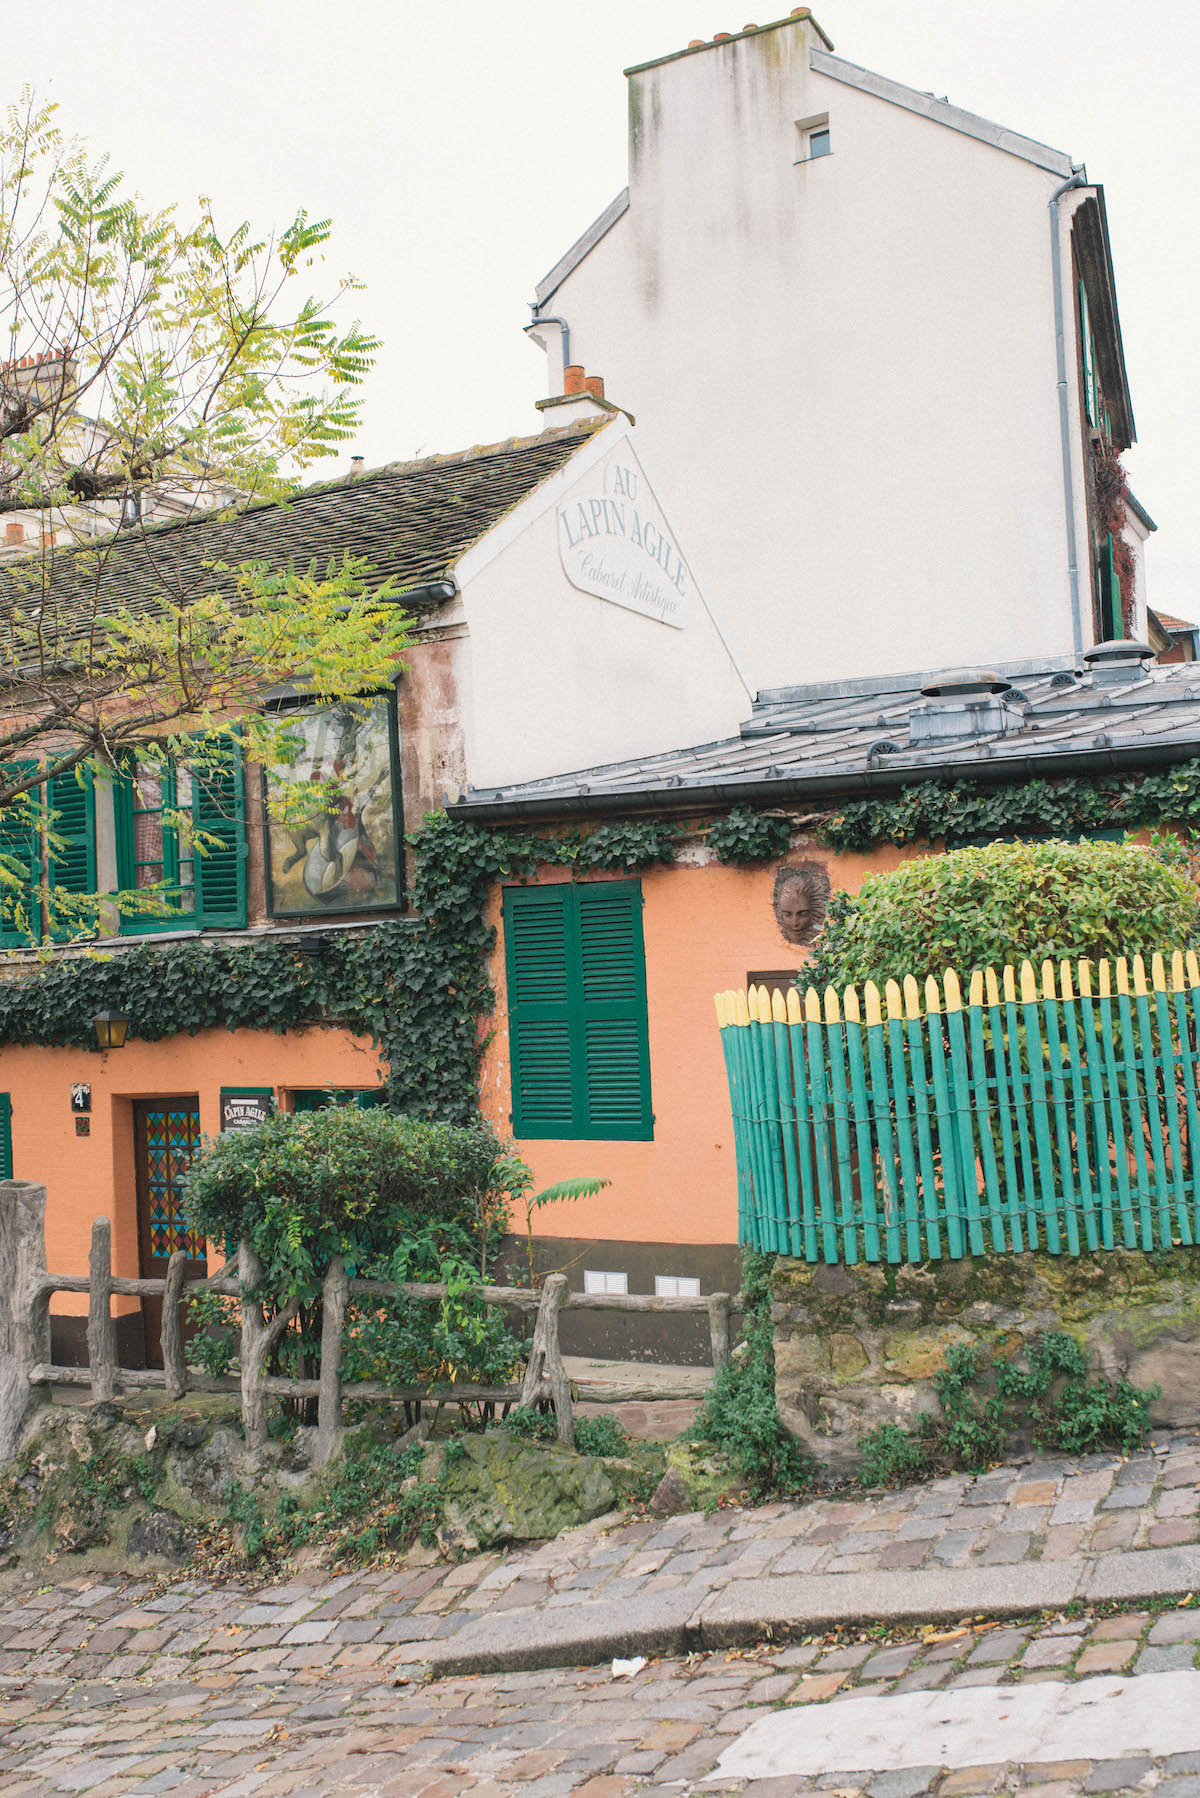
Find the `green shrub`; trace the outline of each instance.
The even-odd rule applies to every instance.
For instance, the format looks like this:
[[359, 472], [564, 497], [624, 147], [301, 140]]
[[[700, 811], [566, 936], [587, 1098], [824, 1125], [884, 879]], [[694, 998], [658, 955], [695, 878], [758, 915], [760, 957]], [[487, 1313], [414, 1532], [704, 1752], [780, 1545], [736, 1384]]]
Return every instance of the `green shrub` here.
[[315, 1302], [332, 1256], [342, 1254], [361, 1267], [419, 1236], [436, 1244], [441, 1255], [456, 1253], [482, 1260], [498, 1243], [506, 1220], [507, 1193], [515, 1165], [485, 1123], [457, 1126], [397, 1116], [382, 1109], [336, 1106], [314, 1113], [277, 1114], [253, 1129], [206, 1139], [187, 1179], [186, 1204], [192, 1226], [215, 1242], [249, 1241], [265, 1263], [271, 1292]]
[[985, 1362], [974, 1345], [951, 1345], [943, 1368], [932, 1380], [942, 1408], [941, 1418], [923, 1417], [914, 1433], [886, 1424], [860, 1438], [860, 1482], [865, 1486], [902, 1484], [936, 1468], [958, 1468], [977, 1473], [1003, 1457], [1008, 1431], [1029, 1426], [1035, 1448], [1081, 1453], [1109, 1446], [1128, 1454], [1142, 1446], [1149, 1428], [1149, 1408], [1160, 1388], [1140, 1389], [1125, 1381], [1089, 1380], [1085, 1357], [1076, 1343], [1062, 1332], [1047, 1332], [1029, 1342], [1021, 1366], [1013, 1362]]
[[552, 1411], [539, 1411], [535, 1406], [514, 1406], [501, 1423], [501, 1428], [509, 1434], [523, 1440], [553, 1442], [557, 1435], [557, 1423]]
[[857, 1478], [864, 1487], [904, 1485], [917, 1478], [928, 1466], [929, 1456], [926, 1441], [892, 1423], [886, 1423], [859, 1438], [858, 1447], [862, 1460]]
[[618, 1457], [624, 1455], [631, 1446], [631, 1439], [621, 1425], [612, 1417], [576, 1416], [575, 1421], [575, 1448], [582, 1454], [600, 1457]]
[[831, 905], [805, 979], [840, 986], [914, 975], [920, 980], [953, 967], [964, 979], [973, 969], [1031, 960], [1113, 957], [1193, 944], [1200, 924], [1196, 891], [1182, 871], [1133, 846], [1093, 842], [1049, 842], [993, 843], [915, 859], [866, 881], [855, 898], [839, 897]]
[[776, 1402], [771, 1303], [771, 1272], [775, 1256], [744, 1249], [742, 1286], [746, 1304], [744, 1352], [732, 1359], [717, 1375], [693, 1424], [686, 1433], [688, 1439], [707, 1440], [726, 1452], [746, 1479], [754, 1498], [763, 1499], [775, 1493], [796, 1493], [809, 1484], [813, 1462], [780, 1420]]

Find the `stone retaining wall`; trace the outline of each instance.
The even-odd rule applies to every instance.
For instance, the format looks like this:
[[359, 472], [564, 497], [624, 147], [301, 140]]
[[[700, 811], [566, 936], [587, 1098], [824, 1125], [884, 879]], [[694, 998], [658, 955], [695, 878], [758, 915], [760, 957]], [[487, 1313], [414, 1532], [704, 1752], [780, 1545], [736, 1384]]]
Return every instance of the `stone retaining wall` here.
[[858, 1436], [886, 1421], [910, 1427], [921, 1413], [939, 1409], [931, 1381], [951, 1343], [977, 1343], [999, 1357], [1015, 1355], [1029, 1337], [1051, 1329], [1069, 1333], [1086, 1352], [1092, 1373], [1163, 1388], [1151, 1414], [1156, 1424], [1191, 1425], [1200, 1421], [1200, 1247], [1150, 1253], [1122, 1249], [1075, 1257], [1031, 1253], [889, 1267], [871, 1264], [826, 1266], [780, 1256], [773, 1275], [777, 1398], [783, 1420], [822, 1462], [837, 1466], [854, 1462]]

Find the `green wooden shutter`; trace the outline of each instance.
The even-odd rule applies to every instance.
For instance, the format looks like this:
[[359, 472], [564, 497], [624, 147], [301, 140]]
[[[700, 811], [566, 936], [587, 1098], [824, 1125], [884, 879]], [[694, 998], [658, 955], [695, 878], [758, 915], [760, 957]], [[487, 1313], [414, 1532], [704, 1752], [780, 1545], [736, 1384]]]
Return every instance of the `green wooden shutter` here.
[[1113, 549], [1113, 537], [1109, 533], [1101, 549], [1099, 571], [1101, 626], [1103, 640], [1113, 640], [1123, 636], [1123, 629], [1119, 585], [1115, 571]]
[[639, 882], [605, 882], [578, 886], [511, 888], [505, 892], [505, 935], [508, 972], [514, 1132], [521, 1138], [649, 1140], [652, 1136], [645, 973]]
[[579, 1136], [574, 1100], [568, 970], [567, 905], [572, 889], [566, 885], [541, 888], [505, 889], [504, 902], [513, 1097], [513, 1127], [519, 1137], [565, 1139]]
[[[50, 888], [72, 894], [90, 894], [96, 891], [96, 843], [93, 769], [88, 765], [82, 769], [78, 778], [74, 771], [50, 780], [47, 787], [48, 806], [54, 815], [51, 827], [59, 845], [48, 854]], [[51, 933], [57, 940], [76, 934], [65, 921]]]
[[[0, 947], [27, 946], [40, 940], [41, 913], [39, 891], [41, 879], [41, 840], [35, 791], [23, 802], [16, 802], [0, 810], [0, 847], [10, 867], [17, 863], [21, 883], [19, 888], [4, 882], [4, 910], [0, 916]], [[5, 765], [2, 771], [8, 777], [31, 773], [37, 764], [26, 761]], [[27, 923], [19, 926], [13, 918], [13, 907], [22, 908]]]
[[1079, 311], [1084, 377], [1084, 393], [1086, 413], [1089, 423], [1095, 425], [1097, 421], [1097, 405], [1094, 338], [1090, 324], [1090, 318], [1085, 286], [1081, 280], [1079, 286]]
[[11, 1096], [7, 1093], [0, 1093], [0, 1179], [11, 1180], [13, 1175], [11, 1120], [12, 1116], [12, 1107]]
[[233, 745], [221, 764], [193, 775], [192, 819], [195, 831], [201, 834], [207, 854], [197, 849], [194, 862], [196, 926], [244, 927], [247, 919], [246, 866], [247, 850], [244, 811], [244, 775], [240, 749]]

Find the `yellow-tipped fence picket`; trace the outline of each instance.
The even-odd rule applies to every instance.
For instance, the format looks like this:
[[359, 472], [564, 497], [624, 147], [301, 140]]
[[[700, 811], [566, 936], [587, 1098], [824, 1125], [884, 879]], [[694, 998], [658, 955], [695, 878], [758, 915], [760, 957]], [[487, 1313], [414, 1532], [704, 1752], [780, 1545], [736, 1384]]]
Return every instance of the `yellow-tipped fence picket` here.
[[1031, 965], [973, 972], [964, 1001], [957, 973], [877, 987], [775, 992], [761, 986], [717, 995], [716, 1004], [732, 1100], [739, 1195], [739, 1238], [744, 1244], [823, 1262], [898, 1262], [1039, 1249], [1072, 1255], [1119, 1246], [1149, 1250], [1200, 1241], [1200, 965], [1194, 952], [1175, 951], [1127, 960]]

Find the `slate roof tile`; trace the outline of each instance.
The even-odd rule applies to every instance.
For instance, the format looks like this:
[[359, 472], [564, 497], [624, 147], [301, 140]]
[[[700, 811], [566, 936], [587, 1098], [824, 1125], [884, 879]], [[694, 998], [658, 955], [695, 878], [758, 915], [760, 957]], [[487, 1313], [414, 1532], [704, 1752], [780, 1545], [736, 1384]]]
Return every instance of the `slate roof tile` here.
[[1007, 697], [1022, 709], [1023, 728], [1010, 734], [911, 745], [907, 721], [932, 673], [760, 691], [752, 714], [735, 737], [496, 788], [469, 790], [451, 810], [460, 816], [557, 815], [731, 803], [745, 799], [762, 803], [790, 796], [852, 794], [943, 778], [1027, 779], [1035, 775], [1165, 764], [1200, 754], [1200, 663], [1154, 666], [1145, 677], [1120, 685], [1095, 686], [1051, 658], [1039, 668], [1024, 664], [998, 668], [1016, 687]]
[[350, 479], [310, 487], [285, 504], [262, 503], [228, 517], [207, 516], [101, 539], [91, 546], [51, 552], [47, 590], [41, 591], [41, 557], [25, 558], [0, 565], [0, 633], [6, 601], [27, 610], [34, 602], [42, 605], [49, 635], [62, 650], [86, 628], [93, 610], [152, 609], [165, 594], [196, 596], [235, 586], [235, 573], [215, 573], [211, 564], [262, 561], [275, 569], [341, 560], [344, 554], [368, 557], [379, 577], [403, 589], [417, 588], [448, 576], [459, 557], [554, 472], [607, 420], [583, 420], [530, 437], [414, 462], [392, 464]]

